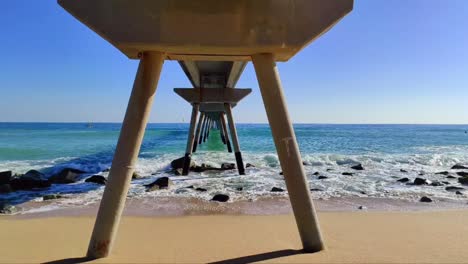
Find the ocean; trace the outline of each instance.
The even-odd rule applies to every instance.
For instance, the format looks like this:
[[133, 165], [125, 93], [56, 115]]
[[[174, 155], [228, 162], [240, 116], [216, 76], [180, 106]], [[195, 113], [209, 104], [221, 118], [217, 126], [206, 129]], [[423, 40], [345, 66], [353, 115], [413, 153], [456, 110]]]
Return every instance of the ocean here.
[[[328, 199], [338, 197], [359, 197], [382, 198], [416, 201], [422, 196], [449, 201], [466, 200], [466, 196], [444, 190], [446, 186], [461, 186], [456, 179], [446, 179], [447, 175], [434, 174], [445, 170], [455, 177], [457, 171], [449, 169], [456, 164], [468, 165], [468, 125], [342, 125], [320, 124], [295, 124], [294, 128], [305, 165], [305, 170], [311, 188], [320, 189], [311, 193], [314, 198]], [[84, 123], [0, 123], [0, 171], [9, 170], [20, 175], [34, 168], [50, 176], [64, 168], [74, 168], [86, 171], [78, 182], [71, 184], [55, 184], [46, 189], [33, 191], [18, 191], [0, 195], [0, 200], [16, 205], [31, 201], [41, 202], [43, 195], [60, 193], [68, 198], [43, 205], [42, 210], [90, 204], [100, 200], [104, 186], [83, 182], [88, 176], [96, 174], [107, 176], [104, 170], [110, 167], [121, 124], [115, 123], [95, 123], [91, 125]], [[286, 193], [269, 192], [273, 186], [286, 189], [269, 127], [265, 124], [237, 124], [238, 131], [244, 162], [255, 166], [246, 169], [246, 175], [240, 177], [235, 170], [196, 173], [192, 172], [189, 176], [175, 176], [170, 170], [170, 162], [184, 155], [187, 138], [188, 124], [148, 124], [143, 142], [136, 171], [145, 178], [132, 181], [129, 197], [184, 197], [209, 200], [217, 193], [229, 194], [231, 201], [253, 200], [263, 197], [285, 196]], [[198, 164], [206, 164], [218, 167], [225, 162], [235, 163], [234, 153], [228, 153], [217, 130], [212, 130], [209, 140], [193, 154], [193, 160]], [[147, 192], [143, 185], [163, 176], [169, 176], [175, 184], [171, 189]], [[417, 177], [445, 183], [440, 186], [425, 185], [421, 186], [398, 182], [403, 176], [412, 180]], [[360, 162], [365, 169], [359, 172], [349, 167]], [[190, 186], [206, 188], [207, 192], [199, 192], [183, 187]], [[342, 172], [351, 172], [354, 176], [344, 176]], [[319, 180], [317, 173], [328, 178]]]

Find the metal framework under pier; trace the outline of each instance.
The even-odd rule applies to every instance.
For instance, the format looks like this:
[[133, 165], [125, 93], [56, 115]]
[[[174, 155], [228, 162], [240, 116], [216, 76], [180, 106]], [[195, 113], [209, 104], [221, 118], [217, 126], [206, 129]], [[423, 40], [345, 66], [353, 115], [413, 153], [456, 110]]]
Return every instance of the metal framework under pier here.
[[[241, 160], [240, 150], [232, 111], [233, 103], [232, 98], [219, 98], [215, 96], [239, 90], [233, 89], [247, 62], [253, 62], [260, 90], [280, 162], [304, 251], [315, 252], [324, 248], [317, 217], [310, 194], [295, 135], [289, 115], [276, 63], [278, 61], [287, 61], [310, 43], [330, 29], [353, 9], [353, 0], [264, 0], [260, 1], [244, 0], [228, 1], [206, 0], [138, 0], [58, 0], [59, 4], [76, 18], [110, 43], [129, 58], [141, 60], [138, 69], [111, 167], [86, 256], [93, 258], [100, 258], [109, 255], [113, 246], [151, 107], [164, 60], [178, 60], [193, 86], [191, 90], [206, 91], [221, 89], [223, 93], [210, 92], [217, 101], [224, 103], [224, 108], [218, 111], [226, 114], [236, 157]], [[202, 101], [194, 102], [186, 153], [189, 157], [196, 148], [195, 140], [198, 133], [198, 144], [208, 135], [210, 126], [215, 122], [205, 108], [212, 106]], [[221, 124], [225, 138], [230, 142], [223, 114]], [[198, 115], [203, 116], [201, 121], [196, 122]]]

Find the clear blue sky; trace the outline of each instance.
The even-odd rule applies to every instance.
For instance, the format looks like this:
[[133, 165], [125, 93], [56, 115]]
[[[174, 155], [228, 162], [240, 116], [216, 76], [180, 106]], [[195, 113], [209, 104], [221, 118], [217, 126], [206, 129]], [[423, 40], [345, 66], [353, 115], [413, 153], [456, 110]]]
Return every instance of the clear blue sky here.
[[[354, 10], [335, 27], [288, 62], [278, 64], [293, 122], [301, 123], [468, 123], [468, 0], [356, 0]], [[72, 17], [56, 4], [56, 0], [15, 0], [2, 2], [2, 14], [0, 18], [0, 121], [43, 121], [122, 122], [138, 62], [129, 60], [120, 52]], [[150, 122], [177, 122], [189, 120], [190, 106], [173, 93], [173, 88], [191, 86], [176, 62], [167, 61], [164, 66]], [[249, 63], [237, 87], [253, 87], [253, 94], [240, 103], [234, 114], [239, 122], [263, 123], [267, 121], [252, 65]]]

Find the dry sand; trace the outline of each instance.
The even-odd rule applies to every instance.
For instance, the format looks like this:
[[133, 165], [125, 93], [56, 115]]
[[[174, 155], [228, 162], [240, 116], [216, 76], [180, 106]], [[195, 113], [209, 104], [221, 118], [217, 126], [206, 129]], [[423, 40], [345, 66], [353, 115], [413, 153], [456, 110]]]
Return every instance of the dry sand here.
[[[301, 246], [292, 215], [254, 215], [228, 216], [224, 215], [161, 217], [134, 217], [128, 216], [123, 219], [118, 239], [111, 257], [94, 261], [98, 263], [186, 262], [216, 262], [239, 263], [261, 261], [283, 263], [380, 263], [403, 262], [440, 263], [468, 262], [468, 210], [427, 212], [323, 212], [319, 214], [328, 250], [313, 254], [304, 254], [300, 252]], [[94, 219], [90, 217], [60, 217], [21, 219], [12, 216], [0, 217], [1, 240], [0, 245], [0, 262], [39, 262], [68, 263], [83, 262]]]

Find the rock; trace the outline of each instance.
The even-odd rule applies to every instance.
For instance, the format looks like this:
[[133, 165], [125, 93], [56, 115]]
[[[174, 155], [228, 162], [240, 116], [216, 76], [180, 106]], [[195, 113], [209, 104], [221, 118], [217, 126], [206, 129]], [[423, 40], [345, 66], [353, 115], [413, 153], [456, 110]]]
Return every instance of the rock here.
[[464, 190], [464, 188], [455, 186], [448, 186], [444, 189], [447, 191], [457, 191]]
[[49, 178], [49, 182], [53, 183], [54, 184], [67, 184], [76, 182], [81, 174], [86, 173], [83, 171], [71, 168], [65, 168], [58, 173], [53, 175]]
[[217, 194], [210, 200], [212, 201], [223, 202], [227, 202], [229, 200], [229, 196], [224, 194]]
[[361, 206], [358, 207], [359, 210], [365, 210], [368, 208], [366, 207], [361, 205]]
[[402, 178], [396, 181], [400, 182], [404, 182], [402, 183], [407, 182], [409, 181], [409, 178], [408, 178], [404, 177], [406, 178]]
[[449, 172], [448, 171], [444, 171], [435, 173], [437, 175], [447, 175], [445, 176], [449, 175]]
[[172, 182], [168, 177], [162, 177], [157, 179], [152, 183], [145, 185], [146, 188], [147, 186], [147, 192], [156, 190], [165, 189], [169, 188], [173, 183]]
[[221, 165], [221, 169], [224, 170], [232, 170], [236, 168], [236, 165], [233, 163], [222, 163]]
[[107, 183], [107, 179], [104, 176], [100, 175], [94, 175], [90, 177], [85, 180], [85, 182], [94, 183], [104, 185]]
[[413, 181], [414, 185], [428, 185], [432, 183], [429, 180], [421, 178], [415, 178], [414, 183]]
[[208, 189], [198, 187], [198, 188], [195, 189], [195, 191], [204, 192], [208, 191], [206, 190]]
[[319, 176], [321, 174], [318, 172], [313, 173], [314, 176]]
[[257, 167], [252, 164], [248, 163], [247, 163], [246, 166], [246, 168], [253, 167]]
[[194, 189], [194, 187], [195, 186], [192, 185], [188, 186], [184, 187], [184, 188], [189, 189]]
[[456, 177], [450, 175], [445, 178], [449, 179], [455, 179]]
[[348, 176], [352, 176], [355, 174], [348, 172], [343, 172], [342, 175]]
[[[182, 169], [184, 165], [185, 157], [181, 157], [181, 158], [176, 159], [171, 162], [171, 166], [174, 170], [181, 169]], [[196, 166], [194, 161], [192, 160], [191, 160], [189, 168], [194, 168]]]
[[363, 166], [361, 165], [363, 164], [359, 164], [352, 166], [351, 169], [358, 170], [364, 170]]
[[141, 176], [138, 172], [134, 171], [132, 175], [132, 180], [139, 179], [143, 178], [143, 176]]
[[222, 170], [219, 168], [215, 168], [209, 165], [207, 165], [203, 163], [201, 166], [195, 166], [190, 168], [191, 171], [198, 172], [203, 172], [209, 170]]
[[310, 163], [306, 161], [302, 161], [302, 164], [305, 166], [310, 166], [311, 164]]
[[468, 172], [462, 172], [464, 171], [460, 172], [457, 172], [456, 174], [462, 177], [468, 177]]
[[464, 166], [460, 164], [456, 164], [450, 168], [454, 170], [468, 169], [468, 167], [466, 166]]
[[281, 188], [275, 187], [274, 187], [269, 191], [272, 192], [284, 192], [285, 190]]
[[362, 191], [360, 191], [361, 194], [366, 195], [366, 192]]
[[0, 185], [7, 184], [10, 182], [12, 175], [12, 171], [2, 171], [4, 172], [0, 172]]
[[238, 187], [237, 186], [236, 191], [243, 191], [243, 187]]
[[462, 177], [464, 178], [460, 178], [459, 177], [458, 182], [463, 185], [468, 185], [468, 177]]
[[174, 174], [177, 176], [181, 176], [183, 173], [183, 169], [179, 168], [179, 169], [174, 170]]
[[329, 177], [325, 176], [319, 176], [318, 179], [327, 179]]
[[463, 195], [463, 193], [459, 191], [454, 192], [458, 195]]
[[47, 194], [49, 195], [45, 195], [41, 198], [43, 198], [43, 201], [57, 199], [62, 198], [63, 196], [59, 194]]
[[32, 171], [29, 171], [25, 174], [18, 177], [13, 177], [10, 182], [11, 187], [15, 190], [29, 190], [39, 188], [46, 188], [51, 186], [51, 183], [46, 179], [45, 178], [43, 174], [35, 170], [30, 170]]
[[9, 193], [13, 191], [13, 190], [10, 184], [1, 184], [0, 187], [0, 193]]
[[433, 182], [429, 185], [434, 186], [438, 187], [436, 186], [442, 186], [444, 185], [440, 182], [436, 181]]
[[16, 207], [5, 203], [0, 202], [0, 214], [13, 214], [17, 212], [17, 211]]
[[311, 192], [320, 191], [318, 192], [323, 191], [322, 189], [318, 188], [311, 188], [310, 190]]
[[420, 202], [428, 202], [426, 203], [432, 202], [432, 199], [426, 196], [422, 196], [424, 197], [421, 197]]
[[405, 173], [409, 172], [405, 170], [403, 170], [405, 169], [400, 169], [400, 172]]
[[329, 168], [326, 169], [327, 172], [332, 171], [335, 169]]
[[282, 170], [279, 174], [279, 175], [283, 175], [283, 174]]

